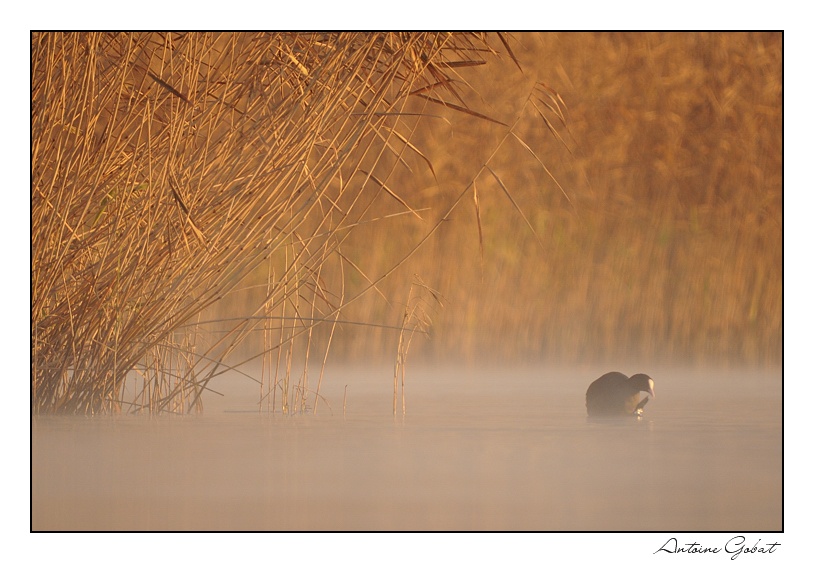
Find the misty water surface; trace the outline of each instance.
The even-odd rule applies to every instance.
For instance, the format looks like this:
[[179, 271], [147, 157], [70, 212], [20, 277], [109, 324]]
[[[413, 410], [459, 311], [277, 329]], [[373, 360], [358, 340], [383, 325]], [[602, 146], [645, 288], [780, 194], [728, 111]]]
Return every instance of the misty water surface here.
[[[228, 395], [209, 401], [204, 415], [169, 416], [36, 417], [32, 426], [32, 517], [34, 529], [311, 530], [780, 530], [782, 526], [782, 391], [780, 374], [650, 373], [656, 382], [656, 398], [647, 405], [643, 421], [589, 422], [584, 409], [584, 388], [603, 371], [497, 370], [477, 374], [408, 370], [406, 416], [392, 414], [392, 370], [359, 372], [329, 373], [323, 391], [331, 406], [319, 405], [318, 412], [290, 416], [257, 412], [255, 393], [225, 380], [217, 387]], [[341, 413], [347, 384], [347, 413]]]

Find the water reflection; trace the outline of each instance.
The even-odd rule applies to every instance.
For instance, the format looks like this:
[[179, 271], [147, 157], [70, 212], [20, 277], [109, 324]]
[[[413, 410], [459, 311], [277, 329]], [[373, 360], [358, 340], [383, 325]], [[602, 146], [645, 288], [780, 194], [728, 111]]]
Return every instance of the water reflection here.
[[[293, 416], [256, 413], [251, 395], [210, 409], [207, 415], [180, 417], [41, 417], [34, 420], [32, 434], [33, 529], [105, 529], [426, 530], [779, 530], [781, 526], [781, 383], [778, 377], [743, 378], [733, 393], [731, 379], [659, 377], [659, 398], [650, 402], [643, 417], [590, 423], [584, 408], [585, 377], [515, 376], [509, 381], [498, 374], [443, 376], [425, 370], [408, 381], [408, 415], [392, 417], [392, 383], [384, 372], [375, 379], [355, 374], [336, 375], [324, 394], [340, 398], [332, 412]], [[347, 415], [342, 417], [342, 390], [350, 382]]]

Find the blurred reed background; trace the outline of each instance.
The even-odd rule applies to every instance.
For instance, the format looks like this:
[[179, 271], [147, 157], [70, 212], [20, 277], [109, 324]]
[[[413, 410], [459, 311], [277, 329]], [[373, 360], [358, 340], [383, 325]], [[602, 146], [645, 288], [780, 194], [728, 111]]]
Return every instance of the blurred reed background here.
[[[458, 208], [430, 242], [405, 265], [403, 275], [383, 281], [382, 291], [391, 301], [372, 293], [356, 304], [349, 316], [396, 326], [413, 272], [445, 297], [446, 305], [435, 318], [431, 339], [421, 339], [414, 353], [433, 360], [600, 362], [627, 358], [650, 362], [766, 367], [779, 365], [782, 355], [782, 37], [778, 34], [563, 34], [514, 34], [521, 73], [509, 58], [465, 75], [483, 100], [477, 111], [511, 124], [537, 80], [548, 84], [566, 101], [568, 129], [559, 141], [538, 118], [521, 119], [514, 129], [535, 151], [557, 182], [525, 148], [509, 141], [501, 148], [493, 165], [538, 235], [532, 233], [495, 179], [482, 174], [477, 181], [484, 247], [481, 260], [474, 200]], [[415, 142], [433, 162], [435, 176], [420, 166], [397, 170], [394, 185], [403, 186], [413, 208], [431, 207], [443, 185], [463, 189], [504, 136], [506, 127], [467, 115], [432, 107], [447, 120], [418, 131]], [[412, 216], [398, 218], [398, 238], [389, 231], [356, 230], [345, 250], [366, 271], [378, 272], [407, 251], [424, 226]], [[333, 352], [350, 360], [390, 358], [397, 336], [385, 330], [342, 327]]]
[[[568, 131], [560, 130], [565, 148], [538, 119], [522, 119], [515, 128], [566, 191], [568, 200], [535, 158], [516, 142], [502, 148], [493, 166], [537, 233], [535, 238], [494, 179], [481, 175], [477, 181], [485, 250], [481, 261], [473, 202], [459, 208], [425, 250], [406, 266], [447, 298], [447, 305], [436, 319], [432, 339], [422, 340], [415, 353], [437, 360], [577, 362], [592, 363], [630, 360], [642, 364], [778, 367], [782, 358], [782, 42], [781, 34], [705, 33], [699, 34], [563, 33], [514, 35], [522, 74], [508, 59], [484, 72], [473, 69], [466, 78], [490, 105], [477, 109], [510, 124], [535, 80], [547, 83], [566, 103]], [[466, 185], [503, 134], [499, 125], [457, 114], [452, 125], [442, 124], [422, 131], [418, 145], [430, 156], [440, 184]], [[351, 359], [386, 353], [393, 346], [376, 340], [368, 331], [337, 343]], [[400, 176], [397, 185], [410, 186], [414, 207], [427, 207], [438, 189], [432, 177], [421, 172]], [[367, 255], [374, 265], [401, 243], [391, 238], [372, 247], [359, 240], [353, 256]], [[371, 294], [359, 317], [395, 319], [398, 314]], [[388, 280], [387, 296], [403, 294], [405, 280]], [[405, 230], [416, 223], [404, 218]]]
[[[184, 411], [197, 408], [210, 379], [249, 360], [264, 360], [258, 383], [265, 405], [289, 412], [314, 406], [326, 363], [393, 360], [411, 345], [410, 358], [448, 362], [595, 362], [626, 358], [647, 362], [777, 367], [782, 357], [782, 34], [89, 34], [32, 34], [32, 408], [33, 412]], [[414, 328], [431, 337], [404, 338]]]

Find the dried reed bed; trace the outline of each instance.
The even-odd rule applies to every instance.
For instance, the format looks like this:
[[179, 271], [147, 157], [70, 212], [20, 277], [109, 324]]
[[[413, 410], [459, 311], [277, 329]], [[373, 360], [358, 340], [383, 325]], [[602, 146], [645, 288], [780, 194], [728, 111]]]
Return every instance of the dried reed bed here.
[[[515, 129], [567, 191], [570, 202], [533, 156], [517, 143], [497, 155], [493, 165], [534, 228], [533, 235], [494, 179], [479, 176], [480, 224], [472, 199], [458, 209], [408, 266], [449, 301], [433, 326], [433, 339], [420, 339], [412, 359], [513, 363], [518, 360], [619, 365], [687, 364], [776, 368], [782, 360], [782, 35], [777, 33], [564, 33], [560, 34], [516, 34], [513, 49], [524, 71], [522, 75], [509, 59], [481, 74], [462, 69], [466, 79], [491, 105], [477, 108], [501, 121], [509, 123], [535, 79], [549, 83], [567, 103], [568, 130], [557, 129], [568, 151], [539, 118], [520, 121]], [[393, 183], [409, 182], [417, 187], [411, 203], [418, 208], [443, 195], [438, 186], [465, 185], [506, 131], [500, 125], [449, 113], [447, 123], [418, 131], [414, 141], [432, 161], [437, 178], [419, 169], [409, 178], [398, 169]], [[344, 332], [350, 336], [336, 341], [335, 353], [352, 361], [388, 353], [395, 347], [394, 335], [385, 331]], [[407, 244], [395, 238], [372, 250], [350, 237], [346, 251], [372, 271]], [[381, 322], [396, 323], [400, 311], [375, 295], [367, 295], [353, 315]], [[386, 295], [405, 293], [403, 280], [391, 279], [381, 287]], [[405, 221], [399, 228], [404, 235], [417, 225]], [[479, 225], [483, 232], [483, 260], [479, 259]]]
[[[198, 408], [212, 378], [239, 365], [231, 355], [255, 331], [264, 335], [261, 399], [270, 409], [303, 410], [316, 403], [323, 373], [309, 377], [307, 365], [324, 364], [341, 310], [386, 278], [401, 261], [396, 258], [370, 276], [342, 248], [347, 239], [359, 226], [387, 226], [389, 219], [422, 214], [391, 178], [412, 157], [433, 173], [430, 162], [410, 138], [426, 107], [449, 107], [472, 118], [487, 119], [466, 108], [458, 69], [479, 65], [496, 54], [493, 43], [508, 48], [503, 37], [474, 34], [75, 34], [39, 33], [32, 35], [32, 412], [185, 412]], [[223, 315], [215, 330], [207, 311], [247, 286], [258, 285], [263, 298], [251, 302], [251, 310]], [[386, 199], [393, 208], [388, 215], [374, 213], [375, 203]], [[448, 213], [466, 193], [466, 189], [443, 201]], [[326, 325], [328, 337], [315, 345], [314, 327]], [[438, 226], [425, 222], [419, 246]], [[349, 293], [343, 281], [351, 276], [362, 281]], [[254, 272], [262, 272], [260, 283], [246, 278]]]
[[540, 155], [555, 168], [562, 182], [573, 187], [578, 216], [554, 200], [538, 208], [538, 231], [546, 247], [539, 261], [524, 273], [540, 281], [540, 293], [525, 293], [531, 303], [540, 303], [545, 314], [528, 320], [540, 355], [565, 360], [607, 361], [621, 358], [650, 363], [706, 364], [777, 369], [782, 359], [782, 34], [706, 33], [702, 34], [587, 34], [546, 37], [535, 45], [538, 57], [555, 50], [561, 57], [560, 79], [551, 81], [569, 102], [576, 170], [584, 179], [558, 165], [555, 150]]
[[[502, 62], [492, 58], [503, 37], [471, 35], [172, 35], [36, 34], [32, 40], [32, 406], [33, 412], [184, 411], [197, 408], [212, 378], [262, 350], [261, 398], [266, 408], [296, 411], [316, 407], [327, 354], [353, 361], [389, 358], [406, 348], [400, 320], [410, 308], [409, 279], [390, 275], [398, 265], [444, 295], [445, 311], [433, 319], [433, 339], [423, 339], [418, 353], [431, 359], [474, 360], [620, 361], [777, 366], [782, 357], [782, 38], [781, 34], [517, 34]], [[547, 82], [568, 101], [568, 113], [538, 80]], [[463, 98], [469, 85], [483, 98]]]

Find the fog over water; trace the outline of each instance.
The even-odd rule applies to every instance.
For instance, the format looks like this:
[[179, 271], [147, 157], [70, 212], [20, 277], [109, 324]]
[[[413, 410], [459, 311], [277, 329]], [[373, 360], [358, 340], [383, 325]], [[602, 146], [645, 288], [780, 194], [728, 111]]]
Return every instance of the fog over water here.
[[[257, 412], [256, 396], [224, 381], [225, 397], [210, 401], [203, 416], [34, 417], [32, 429], [33, 525], [34, 530], [188, 530], [611, 530], [770, 531], [782, 529], [782, 430], [781, 379], [773, 374], [728, 376], [652, 373], [657, 389], [641, 421], [590, 422], [585, 415], [584, 392], [592, 377], [589, 371], [567, 374], [525, 369], [512, 373], [440, 373], [424, 369], [407, 372], [407, 415], [392, 415], [392, 373], [376, 371], [332, 373], [322, 388], [332, 407], [293, 416]], [[346, 414], [341, 410], [347, 384]]]

